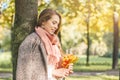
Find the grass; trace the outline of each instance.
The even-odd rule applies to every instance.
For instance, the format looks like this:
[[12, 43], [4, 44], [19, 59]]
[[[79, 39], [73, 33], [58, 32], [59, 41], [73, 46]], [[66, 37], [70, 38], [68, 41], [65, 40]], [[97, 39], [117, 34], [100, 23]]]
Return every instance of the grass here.
[[74, 67], [74, 71], [84, 71], [82, 72], [89, 71], [100, 71], [111, 70], [111, 66], [101, 65], [103, 66], [99, 65], [91, 65], [89, 66], [83, 65], [82, 66], [78, 65], [80, 66], [76, 65]]
[[12, 72], [12, 69], [10, 68], [0, 68], [0, 72]]
[[[119, 80], [119, 77], [117, 76], [113, 76], [103, 75], [99, 75], [97, 76], [71, 76], [66, 78], [65, 80]], [[11, 78], [7, 78], [5, 79], [0, 79], [1, 80], [13, 80]]]
[[103, 75], [99, 75], [97, 76], [71, 76], [66, 78], [65, 80], [119, 80], [119, 77], [117, 76], [113, 76]]
[[[95, 56], [90, 56], [89, 63], [88, 67], [87, 65], [86, 67], [86, 58], [87, 57], [83, 56], [78, 59], [78, 60], [74, 65], [74, 71], [102, 71], [111, 70], [112, 68], [112, 59], [110, 58], [101, 57]], [[119, 65], [120, 63], [120, 58], [119, 60]]]
[[[112, 60], [113, 59], [109, 58], [94, 56], [90, 56], [90, 59], [89, 66], [86, 66], [86, 58], [85, 56], [81, 56], [78, 61], [74, 64], [74, 71], [81, 71], [85, 72], [86, 71], [91, 71], [89, 72], [94, 71], [102, 71], [111, 70], [112, 68]], [[0, 72], [12, 72], [12, 65], [11, 58], [11, 54], [10, 52], [6, 52], [4, 53], [0, 53]], [[117, 76], [101, 75], [96, 75], [98, 76], [70, 76], [65, 79], [67, 80], [118, 80], [119, 77]], [[0, 78], [0, 80], [12, 80], [11, 78], [7, 78], [3, 79]], [[118, 62], [119, 62], [120, 65], [120, 58]]]
[[[117, 76], [113, 76], [103, 75], [99, 75], [97, 76], [71, 76], [66, 78], [65, 80], [119, 80], [119, 77]], [[1, 80], [13, 80], [11, 78], [7, 78], [5, 79], [0, 79]]]
[[1, 80], [13, 80], [10, 78], [2, 78], [4, 79], [0, 79]]

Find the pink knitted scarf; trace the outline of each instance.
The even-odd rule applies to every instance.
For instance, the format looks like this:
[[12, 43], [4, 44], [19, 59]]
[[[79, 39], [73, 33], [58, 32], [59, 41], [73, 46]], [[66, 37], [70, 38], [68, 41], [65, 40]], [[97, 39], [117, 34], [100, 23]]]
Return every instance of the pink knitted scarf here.
[[36, 27], [35, 29], [36, 33], [37, 33], [44, 43], [46, 51], [48, 56], [47, 55], [48, 63], [49, 64], [56, 65], [56, 63], [58, 63], [60, 59], [61, 56], [59, 48], [58, 49], [59, 40], [57, 36], [57, 35], [54, 34], [54, 35], [51, 34], [47, 32], [47, 31], [40, 27]]

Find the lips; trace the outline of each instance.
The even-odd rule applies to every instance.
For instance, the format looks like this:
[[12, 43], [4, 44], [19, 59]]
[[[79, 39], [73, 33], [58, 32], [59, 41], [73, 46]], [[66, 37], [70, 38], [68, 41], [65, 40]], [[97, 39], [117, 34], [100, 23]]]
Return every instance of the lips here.
[[55, 29], [51, 29], [52, 32], [55, 32]]

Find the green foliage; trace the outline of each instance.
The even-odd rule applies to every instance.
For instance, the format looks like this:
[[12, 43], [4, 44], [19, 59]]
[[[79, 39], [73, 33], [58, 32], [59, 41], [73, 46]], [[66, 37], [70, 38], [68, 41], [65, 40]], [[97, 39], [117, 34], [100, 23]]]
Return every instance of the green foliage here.
[[[62, 23], [63, 23], [61, 31], [62, 43], [62, 47], [63, 45], [64, 50], [68, 49], [72, 47], [75, 47], [80, 44], [82, 39], [84, 39], [85, 40], [84, 42], [86, 43], [86, 35], [87, 27], [86, 29], [87, 19], [88, 15], [90, 14], [90, 18], [89, 22], [90, 26], [89, 25], [90, 38], [91, 42], [92, 40], [100, 41], [98, 40], [103, 40], [103, 37], [106, 32], [113, 32], [113, 27], [112, 29], [113, 23], [113, 13], [113, 2], [108, 1], [104, 1], [98, 0], [99, 1], [94, 0], [90, 0], [89, 4], [86, 0], [82, 1], [77, 0], [73, 1], [69, 0], [67, 2], [63, 1], [60, 1], [56, 3], [54, 0], [48, 5], [51, 6], [56, 5], [57, 3], [56, 9], [58, 9], [62, 14], [63, 19]], [[107, 46], [104, 48], [108, 47], [110, 46]], [[90, 43], [93, 44], [92, 42]], [[77, 6], [74, 6], [75, 5]], [[60, 8], [61, 7], [63, 8]], [[90, 12], [89, 11], [90, 9]], [[106, 43], [105, 44], [106, 46]]]
[[[112, 53], [113, 47], [113, 15], [114, 7], [115, 7], [118, 14], [120, 14], [120, 1], [118, 0], [116, 0], [114, 3], [114, 0], [90, 0], [90, 2], [87, 1], [89, 0], [66, 0], [68, 1], [62, 0], [51, 0], [48, 2], [43, 1], [45, 0], [40, 0], [38, 6], [38, 12], [39, 12], [45, 8], [52, 8], [57, 10], [61, 14], [62, 18], [62, 27], [61, 32], [62, 48], [63, 46], [64, 50], [74, 48], [79, 48], [78, 46], [82, 44], [80, 43], [84, 43], [86, 47], [87, 41], [86, 37], [87, 31], [87, 27], [86, 29], [87, 23], [89, 23], [90, 41], [90, 45], [94, 47], [95, 49], [92, 51], [93, 48], [91, 48], [91, 54], [96, 52], [94, 51], [98, 50], [97, 51], [97, 54], [101, 55], [101, 50], [102, 52], [102, 54], [104, 50], [104, 54], [108, 53]], [[6, 50], [10, 50], [10, 34], [5, 35], [1, 34], [2, 30], [1, 30], [2, 28], [1, 27], [7, 28], [9, 32], [10, 28], [11, 29], [13, 21], [15, 9], [14, 8], [14, 0], [10, 0], [10, 3], [7, 9], [3, 10], [2, 14], [0, 14], [0, 41], [1, 47], [5, 49]], [[95, 67], [99, 67], [98, 68], [98, 70], [102, 70], [100, 69], [99, 68], [102, 68], [103, 70], [110, 69], [111, 69], [111, 65], [112, 59], [108, 58], [101, 58], [101, 60], [99, 56], [99, 58], [90, 58], [90, 65], [92, 66], [86, 67], [85, 66], [85, 57], [84, 59], [80, 58], [80, 60], [78, 64], [77, 62], [75, 66], [76, 70], [88, 70], [92, 71]], [[0, 54], [0, 67], [5, 68], [13, 67], [11, 65], [11, 64], [10, 60], [7, 60], [5, 64], [3, 61], [5, 60], [2, 60], [1, 55], [3, 56], [4, 55]], [[101, 40], [101, 42], [104, 42], [104, 44], [102, 47], [102, 49], [98, 46], [96, 50], [96, 47], [94, 42], [95, 40], [98, 44]], [[82, 51], [80, 51], [85, 53], [86, 50], [85, 49]], [[88, 19], [87, 19], [90, 14], [89, 22]], [[119, 27], [120, 25], [120, 20], [119, 22]], [[0, 2], [4, 1], [6, 0], [3, 0]], [[108, 50], [106, 53], [106, 49]], [[78, 54], [79, 52], [79, 50], [78, 49]], [[84, 67], [81, 67], [79, 66], [83, 66]], [[100, 53], [99, 51], [100, 48]]]
[[[42, 1], [37, 1], [39, 2], [38, 7], [38, 13], [42, 12], [40, 11], [46, 8], [52, 8], [57, 10], [61, 14], [62, 18], [62, 27], [61, 32], [62, 48], [63, 46], [64, 50], [69, 49], [73, 47], [75, 48], [75, 47], [79, 45], [83, 42], [87, 44], [86, 32], [87, 30], [86, 25], [88, 21], [87, 20], [89, 14], [90, 14], [89, 25], [90, 38], [91, 44], [94, 44], [93, 41], [94, 40], [99, 42], [99, 40], [103, 40], [101, 41], [104, 42], [104, 39], [108, 50], [113, 50], [111, 49], [113, 45], [112, 42], [112, 38], [108, 37], [106, 34], [109, 33], [113, 33], [113, 12], [114, 6], [115, 6], [118, 13], [120, 14], [120, 1], [116, 1], [116, 2], [108, 0], [90, 0], [90, 2], [87, 1], [89, 0], [68, 0], [67, 2], [63, 0], [51, 0], [48, 2], [44, 1], [46, 0], [40, 0]], [[0, 23], [2, 27], [7, 27], [9, 30], [11, 27], [13, 22], [14, 12], [15, 12], [14, 5], [14, 0], [10, 0], [10, 2], [8, 8], [2, 11], [2, 14], [0, 14]], [[9, 39], [5, 39], [5, 45], [10, 43]], [[108, 36], [110, 36], [112, 37], [112, 34]], [[5, 48], [8, 49], [9, 46]], [[4, 1], [6, 0], [1, 0]], [[0, 35], [1, 37], [1, 33]], [[120, 21], [119, 22], [120, 24]]]
[[11, 53], [9, 52], [3, 52], [5, 53], [0, 53], [0, 66], [1, 70], [2, 68], [7, 69], [12, 68], [11, 55]]
[[11, 31], [5, 28], [1, 28], [0, 33], [0, 50], [6, 51], [10, 51], [11, 45], [10, 44], [11, 40], [11, 36], [9, 35], [11, 35]]
[[[113, 54], [111, 53], [107, 53], [101, 57], [112, 58]], [[118, 53], [118, 58], [120, 58], [120, 53]]]
[[90, 51], [91, 49], [91, 54], [93, 55], [97, 55], [102, 56], [107, 53], [108, 50], [107, 47], [106, 43], [101, 40], [102, 41], [95, 41], [94, 39], [93, 44], [92, 42], [90, 49], [91, 47]]
[[103, 40], [106, 44], [108, 49], [108, 53], [112, 53], [113, 51], [113, 33], [111, 32], [106, 32], [103, 37]]

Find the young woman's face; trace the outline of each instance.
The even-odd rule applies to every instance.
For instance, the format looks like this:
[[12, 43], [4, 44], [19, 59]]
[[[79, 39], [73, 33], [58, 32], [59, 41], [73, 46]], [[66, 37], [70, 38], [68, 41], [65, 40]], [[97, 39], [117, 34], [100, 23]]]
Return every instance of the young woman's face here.
[[42, 23], [42, 27], [51, 34], [54, 34], [57, 29], [58, 29], [58, 25], [60, 21], [60, 19], [58, 15], [54, 15], [47, 21]]

